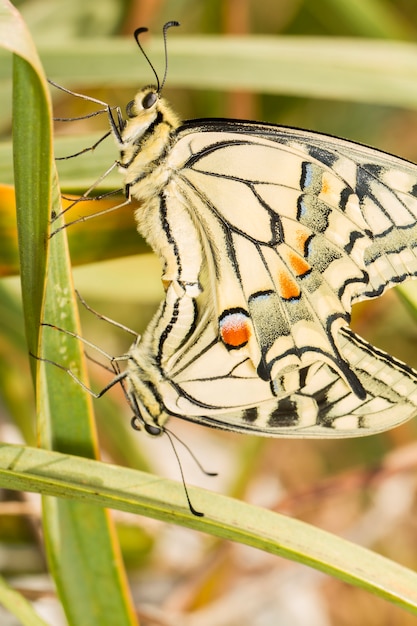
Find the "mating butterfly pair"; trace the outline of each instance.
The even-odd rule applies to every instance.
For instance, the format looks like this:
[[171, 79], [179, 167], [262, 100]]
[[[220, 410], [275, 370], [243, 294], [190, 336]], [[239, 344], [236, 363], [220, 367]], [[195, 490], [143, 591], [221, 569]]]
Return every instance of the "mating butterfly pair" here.
[[133, 345], [127, 355], [125, 371], [119, 376], [135, 415], [135, 422], [152, 435], [161, 434], [169, 417], [177, 417], [225, 429], [279, 437], [345, 437], [382, 431], [410, 419], [417, 411], [417, 372], [361, 339], [349, 327], [351, 304], [379, 296], [389, 287], [417, 276], [417, 167], [401, 159], [345, 140], [311, 132], [260, 123], [218, 119], [194, 120], [181, 124], [162, 97], [159, 85], [142, 89], [127, 107], [127, 122], [119, 112], [116, 121], [108, 107], [110, 126], [120, 152], [119, 168], [123, 175], [127, 200], [134, 196], [141, 202], [136, 214], [138, 229], [162, 260], [166, 296], [140, 342]]

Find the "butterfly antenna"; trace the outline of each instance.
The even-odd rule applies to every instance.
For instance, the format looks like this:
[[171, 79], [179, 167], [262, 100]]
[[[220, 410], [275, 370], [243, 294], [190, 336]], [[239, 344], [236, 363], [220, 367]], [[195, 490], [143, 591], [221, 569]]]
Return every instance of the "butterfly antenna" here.
[[204, 517], [204, 513], [196, 510], [193, 506], [191, 502], [186, 484], [182, 467], [178, 454], [173, 441], [173, 437], [178, 438], [173, 436], [172, 432], [168, 431], [164, 428], [164, 432], [167, 436], [173, 451], [177, 460], [180, 471], [183, 486], [188, 505], [191, 513], [198, 517]]
[[165, 68], [162, 82], [160, 88], [158, 88], [158, 93], [161, 93], [166, 81], [168, 68], [168, 63], [167, 40], [167, 33], [168, 29], [174, 26], [177, 27], [181, 24], [177, 21], [169, 21], [164, 25], [163, 30], [164, 47], [165, 63]]
[[216, 472], [210, 472], [204, 469], [201, 463], [187, 444], [178, 437], [175, 433], [168, 429], [164, 427], [164, 431], [177, 441], [186, 449], [189, 454], [201, 471], [203, 473], [207, 476], [211, 476], [213, 477], [219, 474]]
[[163, 78], [162, 83], [160, 83], [158, 75], [153, 65], [141, 44], [139, 38], [142, 33], [148, 32], [148, 28], [144, 27], [137, 28], [134, 32], [134, 36], [138, 46], [153, 72], [157, 82], [157, 90], [158, 94], [160, 94], [165, 83], [167, 75], [168, 64], [167, 45], [167, 30], [174, 26], [180, 26], [179, 22], [175, 21], [169, 21], [164, 25], [163, 30], [164, 47], [165, 59], [165, 69]]
[[139, 36], [143, 33], [148, 32], [149, 29], [145, 27], [138, 27], [134, 32], [134, 37], [139, 48], [141, 52], [147, 61], [149, 65], [153, 72], [157, 82], [157, 88], [158, 94], [160, 91], [160, 83], [158, 75], [153, 65], [141, 44], [139, 40]]

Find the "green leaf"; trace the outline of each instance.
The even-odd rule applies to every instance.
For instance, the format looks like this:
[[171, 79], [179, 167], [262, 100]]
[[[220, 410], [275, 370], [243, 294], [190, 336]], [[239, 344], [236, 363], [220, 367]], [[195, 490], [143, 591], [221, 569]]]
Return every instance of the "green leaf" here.
[[196, 488], [188, 488], [193, 505], [205, 514], [204, 519], [191, 515], [186, 503], [183, 485], [141, 472], [95, 461], [22, 446], [0, 445], [0, 483], [7, 488], [46, 493], [64, 498], [71, 498], [167, 521], [173, 521], [187, 527], [197, 529], [221, 538], [239, 542], [307, 565], [371, 592], [417, 615], [417, 573], [364, 548], [300, 521], [223, 496]]
[[[60, 212], [60, 194], [55, 175], [51, 141], [52, 116], [46, 81], [35, 50], [23, 22], [13, 7], [3, 0], [2, 7], [8, 27], [5, 32], [0, 28], [0, 42], [14, 51], [14, 110], [13, 114], [15, 181], [23, 301], [27, 338], [31, 354], [54, 359], [67, 348], [65, 355], [82, 375], [84, 364], [78, 342], [68, 342], [68, 337], [57, 331], [46, 334], [39, 349], [38, 342], [40, 323], [42, 319], [60, 326], [65, 323], [68, 330], [79, 332], [78, 316], [72, 288], [69, 257], [64, 233], [60, 232], [49, 245], [48, 233], [50, 211]], [[103, 626], [117, 624], [130, 626], [136, 623], [113, 527], [107, 513], [87, 502], [74, 502], [44, 498], [44, 529], [49, 562], [69, 623], [78, 626], [99, 623]], [[37, 364], [38, 438], [42, 446], [95, 457], [97, 446], [90, 399], [58, 368], [32, 359], [34, 371]], [[47, 284], [45, 303], [43, 296]]]
[[43, 294], [42, 287], [46, 270], [45, 226], [48, 222], [51, 202], [50, 196], [51, 180], [51, 130], [49, 120], [48, 101], [45, 89], [35, 68], [21, 56], [14, 55], [13, 129], [15, 185], [22, 292], [26, 331], [29, 349], [33, 353], [37, 353]]

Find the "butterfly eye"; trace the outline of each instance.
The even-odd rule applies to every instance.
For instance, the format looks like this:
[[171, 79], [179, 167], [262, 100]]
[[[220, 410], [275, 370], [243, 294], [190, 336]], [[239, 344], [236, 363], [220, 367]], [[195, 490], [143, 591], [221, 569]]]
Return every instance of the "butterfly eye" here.
[[145, 422], [144, 427], [144, 428], [147, 433], [152, 436], [158, 436], [162, 434], [164, 430], [160, 427], [155, 425], [151, 425]]
[[133, 101], [132, 99], [126, 106], [126, 115], [130, 118], [131, 118], [135, 117], [136, 113], [134, 109], [135, 103], [134, 99]]
[[133, 416], [131, 420], [131, 425], [134, 430], [139, 431], [143, 428], [148, 434], [154, 437], [161, 435], [164, 431], [161, 427], [144, 422], [139, 414]]
[[144, 97], [142, 101], [142, 105], [144, 109], [150, 109], [156, 102], [158, 98], [157, 93], [156, 93], [152, 91], [147, 94]]

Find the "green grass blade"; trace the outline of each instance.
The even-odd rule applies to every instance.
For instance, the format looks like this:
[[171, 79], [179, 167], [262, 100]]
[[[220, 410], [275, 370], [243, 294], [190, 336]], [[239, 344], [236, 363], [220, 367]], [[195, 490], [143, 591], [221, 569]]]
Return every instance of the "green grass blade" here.
[[[106, 512], [95, 507], [89, 501], [75, 502], [45, 498], [44, 503], [45, 536], [52, 568], [55, 573], [55, 579], [70, 623], [79, 626], [88, 626], [93, 623], [109, 626], [116, 624], [135, 624], [118, 547], [113, 541], [113, 526]], [[40, 394], [40, 404], [39, 413], [42, 426], [41, 439], [44, 446], [67, 452], [72, 451], [92, 458], [96, 453], [96, 439], [90, 399], [80, 387], [74, 384], [68, 375], [53, 365], [41, 363]], [[65, 319], [65, 328], [79, 332], [64, 238], [59, 234], [52, 239], [45, 313], [45, 321], [61, 324]], [[85, 379], [83, 358], [78, 342], [55, 330], [45, 328], [43, 356], [53, 359], [59, 358], [62, 365], [71, 365], [71, 369]]]
[[11, 489], [21, 489], [92, 502], [96, 504], [176, 523], [226, 539], [237, 541], [304, 564], [365, 589], [417, 615], [417, 573], [364, 548], [302, 522], [285, 516], [200, 489], [189, 487], [189, 493], [195, 507], [205, 512], [205, 518], [196, 518], [188, 510], [182, 485], [137, 471], [63, 454], [19, 446], [0, 445], [0, 482]]
[[[68, 251], [63, 233], [55, 236], [48, 259], [48, 229], [50, 210], [60, 211], [60, 193], [55, 179], [51, 140], [51, 112], [46, 81], [30, 38], [18, 13], [4, 0], [2, 7], [7, 16], [9, 29], [16, 36], [11, 46], [16, 55], [14, 61], [14, 141], [17, 217], [21, 263], [24, 310], [29, 350], [38, 355], [38, 337], [42, 314], [51, 322], [78, 331], [78, 319], [72, 289]], [[44, 498], [44, 528], [49, 562], [69, 623], [78, 626], [99, 623], [104, 626], [117, 624], [131, 626], [136, 623], [126, 583], [119, 550], [114, 538], [114, 530], [107, 513], [91, 504]], [[94, 457], [96, 451], [96, 439], [90, 402], [83, 390], [74, 387], [70, 378], [57, 368], [38, 363], [37, 393], [38, 409], [38, 438], [42, 446]], [[41, 354], [54, 359], [58, 358], [66, 338], [58, 332], [48, 334], [43, 342]], [[65, 352], [76, 370], [83, 371], [83, 359], [76, 341]], [[44, 286], [47, 282], [45, 306], [42, 312]]]
[[[299, 36], [283, 36], [275, 37], [258, 35], [248, 37], [172, 36], [169, 43], [169, 72], [167, 86], [222, 89], [246, 89], [274, 93], [375, 103], [417, 108], [417, 46], [413, 43], [397, 41], [383, 41], [354, 38]], [[115, 37], [106, 39], [71, 39], [41, 49], [41, 56], [49, 77], [66, 86], [73, 84], [90, 88], [107, 83], [113, 86], [129, 85], [136, 89], [150, 81], [149, 68], [139, 54], [132, 39]], [[156, 67], [163, 66], [164, 61], [158, 37], [153, 37], [146, 49]], [[8, 64], [0, 58], [0, 78], [8, 73]]]
[[15, 591], [8, 585], [4, 579], [0, 577], [0, 603], [12, 614], [19, 619], [19, 623], [23, 626], [48, 626], [48, 624], [36, 614], [31, 605], [23, 596]]
[[50, 208], [51, 168], [51, 131], [49, 121], [48, 104], [44, 89], [33, 66], [22, 57], [14, 55], [14, 103], [13, 122], [15, 187], [22, 293], [26, 332], [29, 349], [32, 353], [37, 353], [43, 294], [43, 286], [47, 260], [45, 244], [45, 226], [48, 222]]
[[[297, 36], [283, 36], [275, 37], [258, 35], [249, 37], [171, 36], [169, 44], [169, 71], [167, 87], [175, 86], [232, 90], [240, 89], [323, 98], [338, 99], [417, 108], [417, 44], [395, 41], [379, 41], [356, 38]], [[71, 40], [40, 50], [48, 75], [60, 84], [93, 87], [105, 82], [114, 86], [129, 85], [136, 89], [151, 80], [149, 68], [138, 53], [133, 41], [128, 38], [111, 38], [90, 40]], [[146, 50], [156, 67], [162, 67], [164, 63], [159, 37], [152, 37]]]

